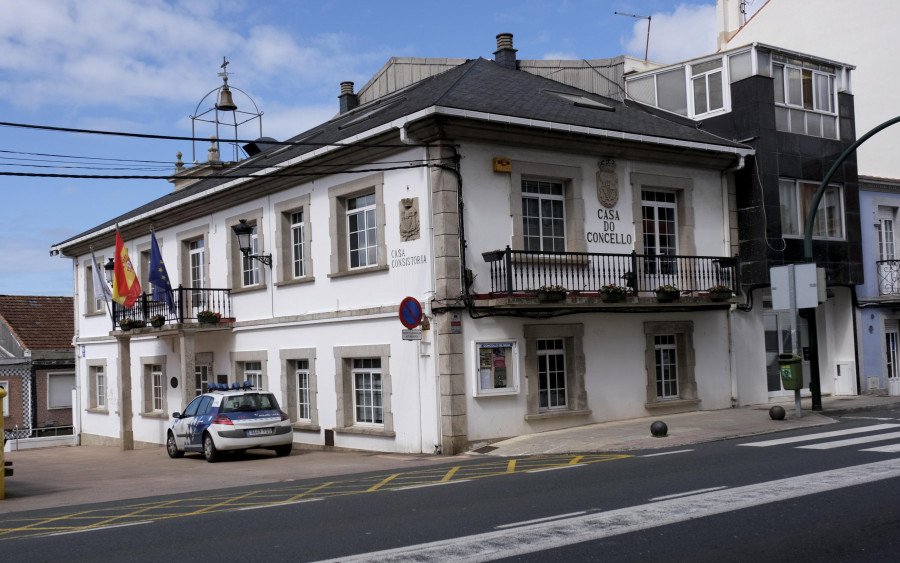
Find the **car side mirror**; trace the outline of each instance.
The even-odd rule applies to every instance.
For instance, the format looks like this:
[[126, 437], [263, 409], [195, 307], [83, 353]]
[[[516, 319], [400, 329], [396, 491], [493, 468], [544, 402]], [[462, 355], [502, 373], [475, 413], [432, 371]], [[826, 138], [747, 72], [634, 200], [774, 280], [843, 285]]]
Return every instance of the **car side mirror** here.
[[182, 418], [182, 416], [180, 412], [174, 412], [173, 411], [172, 416], [174, 419], [178, 419]]

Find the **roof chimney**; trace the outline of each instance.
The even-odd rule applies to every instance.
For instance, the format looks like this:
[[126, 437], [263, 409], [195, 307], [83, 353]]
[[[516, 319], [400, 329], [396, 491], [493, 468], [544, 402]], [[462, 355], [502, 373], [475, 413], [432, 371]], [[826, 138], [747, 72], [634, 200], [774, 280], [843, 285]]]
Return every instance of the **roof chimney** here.
[[340, 83], [341, 89], [341, 93], [339, 97], [340, 105], [339, 113], [343, 114], [355, 108], [359, 105], [359, 100], [357, 94], [354, 94], [353, 89], [355, 83], [348, 81]]
[[513, 34], [509, 33], [501, 33], [496, 36], [497, 44], [497, 51], [494, 52], [495, 62], [502, 67], [515, 70], [517, 67], [516, 54], [517, 50], [513, 48]]

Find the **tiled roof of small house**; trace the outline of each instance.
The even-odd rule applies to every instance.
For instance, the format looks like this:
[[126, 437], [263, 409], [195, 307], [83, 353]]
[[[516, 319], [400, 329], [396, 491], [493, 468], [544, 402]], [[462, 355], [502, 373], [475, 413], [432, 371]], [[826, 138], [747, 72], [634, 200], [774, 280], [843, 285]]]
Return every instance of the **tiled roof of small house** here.
[[34, 351], [69, 350], [73, 348], [74, 322], [74, 302], [72, 297], [31, 296], [0, 295], [0, 320], [8, 326], [12, 333], [25, 349]]
[[209, 176], [55, 245], [64, 246], [75, 240], [196, 195], [262, 167], [272, 167], [331, 144], [339, 143], [372, 129], [432, 107], [440, 107], [459, 111], [461, 119], [465, 112], [491, 116], [501, 122], [503, 117], [515, 118], [524, 123], [552, 123], [556, 126], [609, 131], [611, 140], [628, 135], [652, 143], [660, 139], [676, 144], [691, 143], [695, 150], [746, 151], [749, 147], [706, 132], [677, 115], [663, 116], [640, 104], [628, 101], [624, 103], [526, 72], [507, 68], [480, 57], [357, 107], [288, 140], [297, 144], [285, 148], [285, 144], [276, 144], [234, 166], [223, 168], [221, 175]]

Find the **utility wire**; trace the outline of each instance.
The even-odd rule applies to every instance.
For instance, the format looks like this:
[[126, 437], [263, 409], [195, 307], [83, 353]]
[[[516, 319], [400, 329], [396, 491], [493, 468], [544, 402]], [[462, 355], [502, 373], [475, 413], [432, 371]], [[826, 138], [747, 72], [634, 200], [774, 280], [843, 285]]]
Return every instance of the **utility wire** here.
[[[144, 175], [97, 175], [75, 174], [35, 173], [0, 171], [0, 176], [59, 178], [94, 179], [113, 179], [117, 180], [130, 179], [143, 179], [166, 180], [189, 179], [203, 180], [212, 178], [219, 179], [236, 179], [254, 177], [266, 178], [275, 177], [305, 177], [329, 175], [335, 173], [328, 171], [315, 172], [279, 173], [271, 173], [260, 177], [253, 174], [219, 174], [194, 178], [175, 175], [156, 176]], [[352, 174], [427, 167], [436, 167], [438, 164], [424, 163], [417, 161], [417, 163], [404, 166], [358, 169], [341, 171], [341, 173]]]

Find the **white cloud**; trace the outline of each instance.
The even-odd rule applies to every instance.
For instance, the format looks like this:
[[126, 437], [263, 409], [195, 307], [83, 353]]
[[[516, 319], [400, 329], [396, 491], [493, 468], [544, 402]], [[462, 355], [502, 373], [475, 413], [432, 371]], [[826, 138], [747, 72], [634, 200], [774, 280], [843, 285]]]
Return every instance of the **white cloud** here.
[[575, 53], [569, 52], [558, 52], [550, 52], [543, 55], [543, 60], [576, 60], [581, 59]]
[[[712, 54], [717, 50], [716, 41], [716, 14], [714, 5], [681, 4], [671, 13], [654, 13], [651, 18], [648, 59], [656, 62], [671, 63], [689, 59], [706, 54]], [[639, 20], [634, 24], [633, 35], [625, 43], [624, 48], [629, 55], [644, 58], [647, 41], [647, 21]]]

